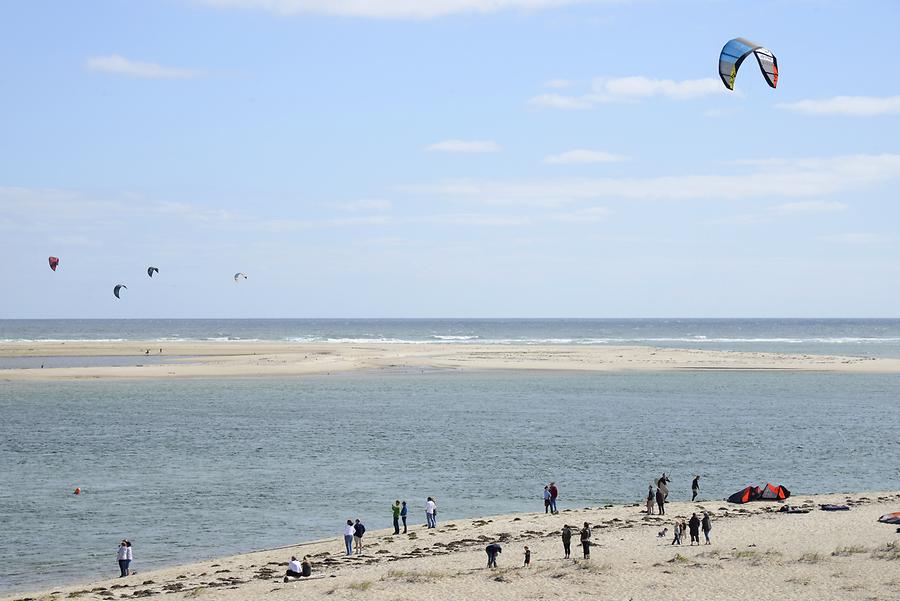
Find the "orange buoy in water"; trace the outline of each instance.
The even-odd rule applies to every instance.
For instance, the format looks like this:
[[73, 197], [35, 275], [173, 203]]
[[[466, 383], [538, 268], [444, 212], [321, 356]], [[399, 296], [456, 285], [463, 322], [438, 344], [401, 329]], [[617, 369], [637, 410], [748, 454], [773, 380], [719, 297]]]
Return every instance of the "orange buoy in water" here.
[[81, 490], [80, 487], [76, 487], [73, 492], [74, 492], [75, 495], [79, 495], [81, 494]]

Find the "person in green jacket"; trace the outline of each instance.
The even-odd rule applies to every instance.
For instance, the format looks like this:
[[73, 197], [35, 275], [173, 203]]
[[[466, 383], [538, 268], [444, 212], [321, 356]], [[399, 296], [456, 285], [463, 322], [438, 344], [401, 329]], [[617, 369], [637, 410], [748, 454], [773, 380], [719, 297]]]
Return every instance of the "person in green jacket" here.
[[401, 510], [401, 505], [399, 500], [396, 500], [390, 509], [392, 509], [394, 532], [395, 535], [400, 534], [400, 530], [399, 526]]

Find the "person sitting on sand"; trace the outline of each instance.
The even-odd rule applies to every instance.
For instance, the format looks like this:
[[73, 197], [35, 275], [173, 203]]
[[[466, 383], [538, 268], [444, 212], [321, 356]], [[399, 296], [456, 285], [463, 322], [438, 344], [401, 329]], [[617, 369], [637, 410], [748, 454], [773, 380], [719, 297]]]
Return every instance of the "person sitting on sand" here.
[[297, 560], [296, 556], [292, 556], [285, 574], [283, 581], [288, 582], [290, 578], [302, 578], [302, 567], [300, 561]]
[[691, 543], [690, 543], [692, 547], [695, 541], [699, 546], [700, 542], [699, 537], [700, 520], [694, 512], [689, 522], [689, 527]]
[[354, 531], [353, 538], [354, 536], [355, 550], [356, 554], [362, 554], [363, 546], [363, 537], [366, 530], [365, 526], [357, 519], [353, 527]]
[[583, 554], [585, 559], [588, 559], [590, 556], [590, 550], [591, 542], [590, 540], [592, 532], [591, 533], [591, 528], [588, 522], [584, 522], [584, 526], [580, 532], [580, 539], [583, 549]]
[[567, 524], [563, 526], [562, 533], [562, 539], [564, 550], [565, 558], [568, 559], [570, 558], [570, 547], [571, 543], [572, 531], [570, 527]]
[[700, 477], [699, 475], [695, 475], [694, 480], [693, 478], [691, 489], [692, 487], [692, 497], [691, 502], [695, 501], [700, 491], [699, 481]]
[[487, 568], [495, 567], [496, 569], [497, 565], [496, 559], [498, 554], [502, 553], [502, 547], [497, 543], [492, 543], [485, 548], [488, 558]]
[[653, 485], [651, 484], [648, 489], [648, 494], [646, 500], [646, 510], [648, 515], [653, 515], [654, 500], [654, 496]]
[[662, 492], [661, 488], [658, 487], [655, 494], [655, 498], [657, 503], [659, 515], [665, 515], [665, 498]]
[[526, 567], [530, 566], [531, 560], [531, 552], [527, 544], [524, 548], [524, 567]]
[[711, 544], [710, 537], [711, 525], [711, 521], [708, 512], [704, 511], [703, 513], [703, 517], [701, 521], [701, 527], [704, 534], [705, 540], [705, 544]]

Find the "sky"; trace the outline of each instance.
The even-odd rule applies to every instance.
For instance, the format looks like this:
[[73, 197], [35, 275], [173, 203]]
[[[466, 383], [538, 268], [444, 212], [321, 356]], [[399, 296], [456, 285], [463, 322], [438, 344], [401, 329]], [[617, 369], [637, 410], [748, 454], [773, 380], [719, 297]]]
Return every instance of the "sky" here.
[[[900, 52], [900, 4], [892, 1], [790, 0], [197, 0], [60, 2], [34, 0], [0, 5], [0, 318], [320, 317], [900, 317], [900, 85], [893, 62]], [[718, 80], [718, 54], [726, 41], [739, 35], [763, 44], [779, 58], [778, 89], [768, 88], [752, 58], [743, 64], [731, 93]], [[129, 286], [119, 300], [111, 292], [118, 282]], [[50, 255], [61, 258], [56, 273], [47, 266]]]

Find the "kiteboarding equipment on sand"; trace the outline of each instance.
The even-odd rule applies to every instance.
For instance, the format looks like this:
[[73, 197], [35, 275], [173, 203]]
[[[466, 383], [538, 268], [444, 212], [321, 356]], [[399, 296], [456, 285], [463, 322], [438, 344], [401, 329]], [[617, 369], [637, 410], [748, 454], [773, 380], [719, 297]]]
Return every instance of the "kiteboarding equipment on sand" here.
[[786, 500], [791, 494], [789, 490], [783, 486], [767, 483], [764, 487], [748, 486], [741, 490], [734, 493], [726, 499], [728, 502], [741, 504], [759, 500]]
[[900, 512], [892, 512], [894, 513], [883, 514], [878, 520], [879, 522], [889, 524], [895, 524], [900, 525]]
[[752, 53], [756, 58], [765, 80], [771, 88], [776, 88], [778, 80], [778, 72], [777, 59], [773, 53], [760, 45], [743, 38], [735, 38], [726, 43], [721, 52], [719, 60], [719, 73], [723, 82], [728, 89], [733, 91], [737, 73], [744, 59]]
[[850, 510], [850, 507], [846, 505], [828, 504], [820, 504], [819, 506], [821, 510], [826, 511], [846, 511]]

